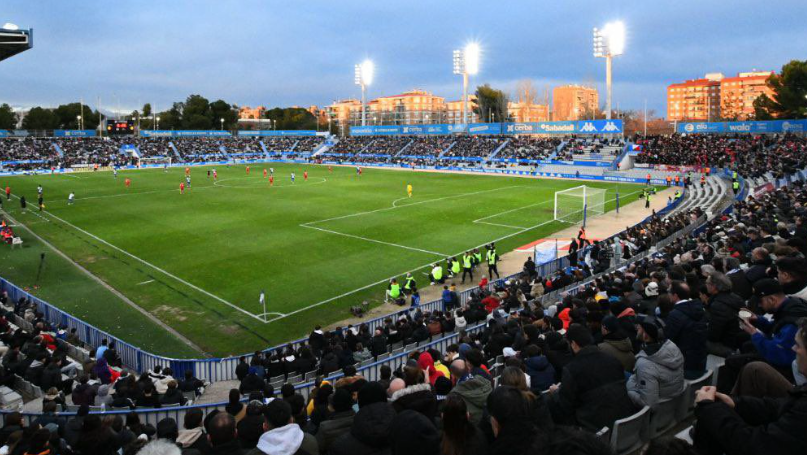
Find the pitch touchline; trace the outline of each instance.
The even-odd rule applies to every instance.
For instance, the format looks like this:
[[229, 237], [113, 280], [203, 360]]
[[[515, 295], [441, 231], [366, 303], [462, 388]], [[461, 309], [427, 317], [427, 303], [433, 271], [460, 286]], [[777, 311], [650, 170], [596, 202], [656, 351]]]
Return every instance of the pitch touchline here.
[[[54, 218], [80, 232], [138, 261], [191, 288], [233, 308], [258, 320], [264, 322], [260, 317], [211, 293], [168, 272], [163, 269], [140, 258], [112, 244], [89, 232], [72, 224], [50, 212], [45, 211], [43, 212]], [[14, 197], [18, 198], [15, 194]]]
[[446, 257], [446, 254], [417, 248], [389, 242], [349, 234], [308, 225], [300, 225], [303, 227], [333, 234], [357, 239], [380, 244], [397, 247], [414, 251], [435, 255], [442, 257]]
[[[266, 322], [273, 322], [322, 305], [347, 296], [386, 282], [393, 278], [417, 271], [433, 264], [432, 261], [416, 268], [378, 281], [356, 289], [346, 292], [342, 294], [293, 311], [284, 315], [269, 320]], [[476, 248], [482, 247], [490, 243], [495, 243], [551, 223], [557, 220], [548, 220], [534, 226], [522, 229], [518, 231], [508, 234], [497, 239], [491, 240], [477, 246]], [[460, 255], [469, 249], [464, 249], [454, 255], [447, 255], [450, 256]], [[626, 194], [629, 196], [640, 192], [636, 191]], [[613, 197], [605, 202], [611, 202], [617, 200]]]

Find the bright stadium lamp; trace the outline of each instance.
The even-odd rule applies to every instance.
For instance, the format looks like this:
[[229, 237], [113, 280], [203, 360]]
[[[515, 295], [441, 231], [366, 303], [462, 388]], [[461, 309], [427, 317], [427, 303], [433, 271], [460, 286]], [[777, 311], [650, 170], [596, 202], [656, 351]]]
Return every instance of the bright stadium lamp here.
[[1, 27], [2, 29], [10, 31], [15, 31], [19, 30], [19, 27], [15, 24], [8, 22]]
[[606, 118], [611, 120], [612, 100], [612, 57], [624, 54], [626, 38], [625, 26], [623, 22], [619, 21], [607, 23], [602, 29], [594, 28], [593, 32], [594, 57], [606, 59], [606, 87], [607, 91], [606, 100]]
[[461, 50], [453, 50], [453, 73], [463, 77], [463, 96], [462, 105], [463, 109], [462, 116], [463, 125], [468, 123], [467, 112], [468, 97], [467, 93], [468, 87], [468, 76], [478, 74], [480, 65], [481, 50], [479, 44], [475, 42], [470, 42]]
[[361, 86], [362, 98], [361, 105], [362, 103], [362, 126], [366, 126], [366, 87], [372, 84], [374, 73], [374, 63], [368, 59], [360, 64], [355, 65], [355, 84]]

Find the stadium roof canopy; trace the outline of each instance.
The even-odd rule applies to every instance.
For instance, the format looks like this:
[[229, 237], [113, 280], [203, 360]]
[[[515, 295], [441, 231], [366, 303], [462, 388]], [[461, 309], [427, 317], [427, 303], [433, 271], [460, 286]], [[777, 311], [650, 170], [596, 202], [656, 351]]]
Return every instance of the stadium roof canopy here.
[[21, 30], [5, 28], [0, 24], [0, 61], [4, 60], [32, 48], [32, 30]]

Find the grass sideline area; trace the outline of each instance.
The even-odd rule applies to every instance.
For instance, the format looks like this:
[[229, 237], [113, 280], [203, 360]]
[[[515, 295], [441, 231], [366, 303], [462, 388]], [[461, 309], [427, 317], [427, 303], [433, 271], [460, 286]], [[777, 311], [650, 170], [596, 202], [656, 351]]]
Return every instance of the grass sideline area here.
[[[295, 164], [266, 163], [252, 166], [248, 176], [244, 165], [217, 166], [218, 181], [206, 175], [213, 167], [191, 167], [192, 187], [180, 196], [179, 184], [184, 181], [184, 168], [120, 171], [116, 179], [111, 172], [98, 172], [0, 178], [1, 187], [11, 186], [13, 198], [2, 203], [10, 215], [127, 297], [201, 347], [206, 354], [222, 356], [253, 351], [306, 335], [315, 324], [325, 324], [349, 318], [348, 308], [364, 300], [381, 302], [386, 279], [425, 267], [432, 262], [494, 240], [501, 254], [569, 226], [552, 220], [555, 191], [582, 185], [579, 181], [367, 169], [358, 177], [354, 168]], [[50, 254], [36, 295], [136, 345], [156, 353], [181, 357], [200, 355], [55, 254]], [[23, 230], [24, 249], [0, 248], [3, 276], [19, 285], [30, 286], [35, 278], [41, 245]], [[635, 201], [642, 186], [623, 184], [619, 185], [623, 204]], [[587, 186], [607, 189], [607, 210], [613, 210], [616, 183], [586, 182]], [[266, 290], [269, 323], [264, 323], [258, 295]], [[45, 212], [36, 211], [37, 185], [44, 186]], [[274, 167], [274, 187], [263, 176], [263, 169]], [[23, 214], [16, 196], [26, 196], [29, 209]], [[415, 275], [421, 287], [429, 284], [420, 272]], [[74, 206], [66, 203], [70, 192], [77, 194]], [[406, 197], [406, 184], [414, 186], [413, 198]], [[290, 172], [296, 172], [296, 183], [290, 183]], [[123, 185], [128, 177], [132, 187]]]

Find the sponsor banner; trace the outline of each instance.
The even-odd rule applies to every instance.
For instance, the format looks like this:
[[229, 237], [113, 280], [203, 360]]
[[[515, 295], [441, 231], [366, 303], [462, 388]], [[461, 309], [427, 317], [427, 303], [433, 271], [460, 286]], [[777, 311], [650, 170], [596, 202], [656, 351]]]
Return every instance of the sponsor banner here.
[[95, 137], [97, 134], [97, 130], [54, 130], [54, 137]]
[[231, 133], [227, 131], [215, 130], [141, 130], [140, 135], [144, 137], [230, 137]]
[[619, 119], [612, 120], [600, 120], [522, 123], [480, 123], [464, 125], [460, 124], [408, 125], [391, 125], [357, 126], [351, 128], [351, 135], [356, 136], [381, 135], [427, 135], [431, 134], [444, 135], [463, 132], [476, 135], [509, 134], [621, 134], [623, 130], [623, 122]]
[[260, 137], [283, 136], [316, 136], [317, 132], [313, 130], [242, 130], [237, 133], [239, 137]]
[[8, 137], [9, 135], [8, 131], [4, 130], [0, 130], [0, 137]]
[[502, 123], [483, 124], [485, 123], [477, 123], [475, 124], [468, 124], [468, 133], [474, 135], [497, 135], [502, 134]]
[[688, 122], [677, 124], [677, 132], [686, 134], [703, 133], [740, 133], [757, 134], [774, 133], [797, 132], [803, 132], [807, 131], [807, 120], [777, 120], [773, 121], [754, 121], [722, 122]]

